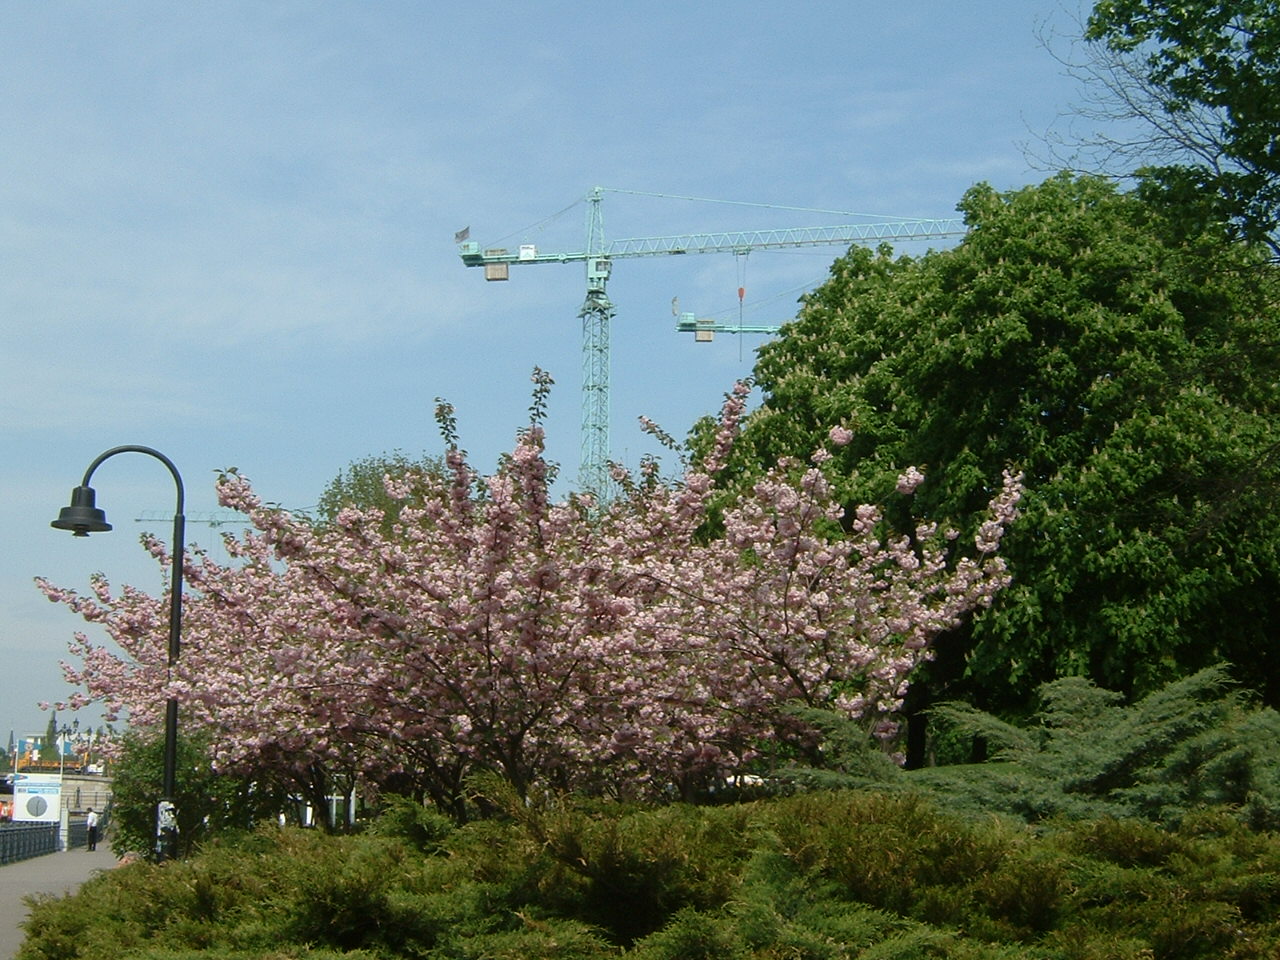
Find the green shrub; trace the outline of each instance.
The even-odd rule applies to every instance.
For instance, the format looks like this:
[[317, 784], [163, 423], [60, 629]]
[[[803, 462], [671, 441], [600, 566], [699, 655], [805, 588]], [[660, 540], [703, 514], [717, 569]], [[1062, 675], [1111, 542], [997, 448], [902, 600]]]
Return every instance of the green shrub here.
[[1280, 956], [1280, 835], [1249, 829], [1229, 807], [1188, 814], [1175, 828], [1118, 819], [1045, 821], [1034, 828], [1013, 821], [950, 815], [916, 795], [838, 791], [733, 806], [641, 808], [537, 798], [505, 818], [442, 828], [415, 810], [397, 809], [367, 834], [345, 837], [268, 826], [246, 837], [212, 843], [195, 859], [158, 865], [139, 863], [94, 878], [73, 897], [39, 899], [19, 960], [173, 960], [186, 957], [241, 958], [473, 960], [496, 958], [741, 960], [857, 960], [912, 957], [975, 960], [1259, 960]]
[[443, 843], [456, 828], [453, 821], [421, 803], [403, 796], [390, 796], [384, 799], [382, 810], [369, 829], [374, 835], [398, 838], [405, 841], [423, 853], [435, 853], [442, 849]]
[[748, 955], [746, 947], [737, 934], [731, 922], [721, 915], [701, 912], [690, 907], [679, 911], [662, 930], [645, 938], [632, 953], [636, 960], [744, 960]]
[[1202, 807], [1231, 807], [1239, 819], [1257, 830], [1280, 830], [1280, 712], [1252, 707], [1233, 690], [1225, 666], [1215, 666], [1175, 682], [1128, 706], [1118, 694], [1098, 689], [1082, 677], [1067, 677], [1040, 687], [1041, 710], [1024, 725], [1015, 725], [962, 704], [943, 704], [931, 712], [947, 738], [981, 738], [993, 756], [990, 762], [905, 771], [867, 759], [865, 730], [829, 714], [819, 725], [826, 738], [823, 752], [835, 769], [795, 769], [779, 773], [800, 785], [917, 792], [949, 810], [984, 816], [999, 812], [1034, 824], [1060, 817], [1087, 820], [1109, 817], [1175, 825]]
[[[218, 836], [252, 829], [258, 822], [276, 817], [275, 812], [288, 806], [286, 792], [269, 778], [238, 777], [221, 774], [212, 769], [209, 746], [199, 735], [182, 735], [177, 740], [178, 788], [176, 799], [179, 856], [190, 856], [199, 846]], [[118, 855], [129, 853], [154, 856], [156, 807], [162, 795], [164, 739], [158, 730], [131, 731], [124, 737], [121, 756], [116, 763], [112, 789], [112, 850]]]
[[1000, 934], [999, 939], [1031, 940], [1056, 926], [1067, 904], [1072, 887], [1070, 864], [1059, 854], [1033, 844], [1012, 852], [993, 869], [977, 878], [973, 884], [975, 890], [974, 907], [989, 915]]
[[421, 870], [421, 860], [409, 858], [402, 847], [364, 842], [328, 843], [321, 835], [300, 833], [286, 833], [283, 854], [296, 869], [287, 869], [274, 900], [285, 919], [284, 938], [291, 942], [320, 944], [345, 950], [386, 948], [390, 953], [423, 952], [434, 945], [440, 928], [430, 911], [422, 910], [422, 899], [405, 895], [416, 888], [415, 877]]
[[960, 884], [992, 868], [1002, 857], [1009, 838], [995, 823], [980, 832], [956, 819], [940, 816], [932, 805], [919, 797], [847, 792], [803, 795], [767, 807], [772, 828], [786, 849], [801, 866], [835, 882], [846, 898], [908, 915], [919, 889]]
[[467, 937], [452, 937], [438, 955], [452, 960], [594, 960], [616, 954], [616, 950], [585, 925], [573, 921], [551, 918], [543, 919], [522, 915], [518, 927], [481, 933]]

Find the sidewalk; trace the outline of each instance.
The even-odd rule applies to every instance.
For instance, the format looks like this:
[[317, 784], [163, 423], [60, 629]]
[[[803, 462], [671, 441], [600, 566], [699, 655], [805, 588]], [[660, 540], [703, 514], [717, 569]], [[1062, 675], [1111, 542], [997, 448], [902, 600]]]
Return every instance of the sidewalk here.
[[96, 851], [91, 853], [81, 847], [65, 852], [49, 854], [0, 867], [0, 960], [13, 960], [25, 936], [19, 925], [27, 918], [27, 906], [23, 901], [26, 896], [37, 893], [65, 894], [72, 891], [96, 872], [113, 868], [117, 862], [107, 843], [100, 842]]

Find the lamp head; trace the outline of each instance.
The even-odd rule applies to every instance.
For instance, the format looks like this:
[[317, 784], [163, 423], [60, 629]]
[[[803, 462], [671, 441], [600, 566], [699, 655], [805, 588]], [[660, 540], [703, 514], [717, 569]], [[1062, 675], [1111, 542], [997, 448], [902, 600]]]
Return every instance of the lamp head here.
[[92, 487], [78, 486], [73, 489], [70, 506], [61, 509], [58, 519], [51, 522], [51, 527], [72, 531], [74, 536], [85, 537], [91, 532], [104, 532], [112, 530], [112, 526], [106, 522], [105, 513], [95, 507], [95, 492]]

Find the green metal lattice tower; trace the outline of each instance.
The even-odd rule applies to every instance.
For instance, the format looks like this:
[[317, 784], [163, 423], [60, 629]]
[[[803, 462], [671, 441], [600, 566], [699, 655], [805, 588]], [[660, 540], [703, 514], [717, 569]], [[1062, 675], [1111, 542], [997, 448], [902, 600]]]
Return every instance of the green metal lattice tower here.
[[[615, 311], [606, 289], [614, 259], [710, 253], [746, 254], [754, 250], [862, 243], [895, 240], [939, 239], [963, 234], [967, 230], [960, 219], [917, 219], [880, 223], [713, 233], [700, 233], [615, 240], [605, 240], [602, 203], [604, 188], [595, 186], [587, 196], [586, 242], [582, 251], [545, 253], [532, 244], [521, 244], [514, 250], [505, 247], [485, 248], [468, 238], [469, 230], [459, 236], [459, 254], [465, 266], [484, 268], [486, 281], [508, 281], [510, 264], [560, 264], [578, 262], [585, 263], [586, 295], [578, 315], [582, 324], [582, 413], [579, 488], [603, 495], [609, 487], [608, 464], [610, 452], [610, 330]], [[717, 327], [728, 332], [748, 332], [748, 328]]]

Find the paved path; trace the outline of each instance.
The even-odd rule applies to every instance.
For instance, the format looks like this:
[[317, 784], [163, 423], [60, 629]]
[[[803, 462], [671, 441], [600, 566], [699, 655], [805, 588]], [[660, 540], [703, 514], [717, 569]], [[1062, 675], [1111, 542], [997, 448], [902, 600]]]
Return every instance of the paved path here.
[[13, 960], [25, 936], [19, 925], [26, 919], [28, 910], [23, 900], [28, 895], [38, 893], [62, 894], [72, 891], [96, 872], [114, 867], [117, 861], [106, 843], [100, 843], [95, 852], [87, 852], [83, 846], [66, 852], [50, 854], [0, 866], [0, 960]]

